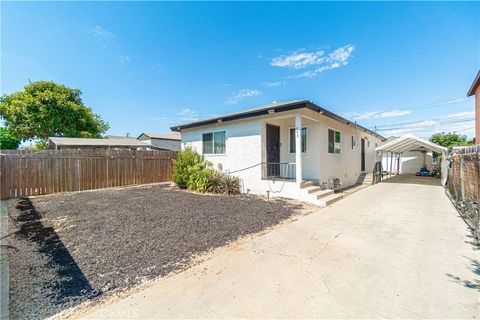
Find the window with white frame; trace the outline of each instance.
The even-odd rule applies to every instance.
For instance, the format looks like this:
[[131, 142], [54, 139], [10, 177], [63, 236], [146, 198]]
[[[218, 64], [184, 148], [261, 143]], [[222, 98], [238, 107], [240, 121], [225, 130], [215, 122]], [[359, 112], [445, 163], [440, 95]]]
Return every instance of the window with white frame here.
[[341, 136], [341, 132], [332, 129], [328, 129], [328, 152], [334, 154], [340, 154], [341, 152], [341, 141], [342, 137]]
[[351, 141], [351, 146], [352, 150], [356, 148], [357, 142], [357, 136], [353, 135], [352, 134]]
[[[301, 145], [302, 151], [304, 154], [307, 150], [307, 128], [303, 127], [301, 131]], [[290, 153], [295, 153], [296, 151], [296, 145], [295, 132], [295, 128], [291, 128], [290, 131]]]
[[202, 136], [203, 154], [226, 154], [226, 131], [218, 131], [216, 132], [212, 132], [204, 133]]

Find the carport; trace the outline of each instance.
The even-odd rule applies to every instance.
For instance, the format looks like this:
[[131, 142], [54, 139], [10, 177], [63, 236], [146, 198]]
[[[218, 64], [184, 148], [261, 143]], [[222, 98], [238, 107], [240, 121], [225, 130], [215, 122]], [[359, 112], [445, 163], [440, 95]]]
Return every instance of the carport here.
[[446, 182], [448, 161], [446, 160], [448, 151], [445, 147], [439, 145], [412, 135], [405, 135], [398, 138], [376, 148], [377, 154], [377, 161], [384, 163], [384, 170], [390, 173], [400, 173], [401, 164], [401, 160], [404, 153], [416, 151], [421, 154], [423, 166], [426, 166], [426, 153], [432, 151], [442, 155], [440, 168], [441, 170], [441, 182], [443, 186]]

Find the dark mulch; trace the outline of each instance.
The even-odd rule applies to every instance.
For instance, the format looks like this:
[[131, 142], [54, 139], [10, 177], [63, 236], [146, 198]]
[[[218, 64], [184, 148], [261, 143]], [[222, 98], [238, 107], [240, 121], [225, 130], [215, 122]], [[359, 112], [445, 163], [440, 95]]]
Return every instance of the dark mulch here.
[[11, 310], [11, 318], [44, 318], [87, 300], [96, 298], [119, 289], [126, 289], [147, 280], [162, 276], [185, 265], [196, 255], [227, 244], [244, 235], [255, 233], [274, 225], [304, 209], [303, 205], [277, 200], [268, 202], [261, 198], [247, 195], [232, 196], [202, 195], [178, 190], [162, 185], [61, 194], [32, 198], [17, 199], [8, 201], [11, 218], [10, 230]]

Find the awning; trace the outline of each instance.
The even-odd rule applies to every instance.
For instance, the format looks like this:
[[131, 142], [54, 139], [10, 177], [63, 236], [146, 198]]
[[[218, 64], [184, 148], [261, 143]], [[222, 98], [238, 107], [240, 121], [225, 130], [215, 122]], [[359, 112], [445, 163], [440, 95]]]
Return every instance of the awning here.
[[381, 160], [383, 156], [383, 153], [387, 153], [389, 152], [399, 154], [401, 155], [403, 152], [414, 151], [426, 152], [431, 151], [437, 152], [442, 154], [441, 169], [441, 181], [442, 185], [445, 185], [447, 176], [447, 166], [448, 168], [447, 160], [448, 150], [447, 148], [423, 139], [417, 137], [413, 135], [408, 134], [394, 140], [386, 143], [376, 148], [377, 153], [377, 157]]
[[417, 137], [409, 134], [396, 139], [387, 143], [376, 148], [376, 151], [400, 153], [411, 151], [434, 151], [442, 154], [446, 156], [448, 152], [448, 149], [444, 147], [426, 140]]

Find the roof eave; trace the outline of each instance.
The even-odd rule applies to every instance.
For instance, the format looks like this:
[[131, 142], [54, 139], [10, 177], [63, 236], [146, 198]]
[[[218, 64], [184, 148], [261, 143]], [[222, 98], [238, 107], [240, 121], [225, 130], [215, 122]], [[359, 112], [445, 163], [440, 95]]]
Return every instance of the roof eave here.
[[384, 141], [387, 139], [381, 135], [351, 121], [337, 115], [307, 100], [303, 100], [284, 105], [274, 106], [259, 110], [249, 111], [228, 116], [222, 116], [201, 121], [171, 127], [172, 131], [180, 132], [181, 130], [186, 129], [210, 125], [244, 119], [259, 116], [266, 115], [272, 112], [275, 113], [284, 112], [299, 109], [306, 108], [315, 112], [320, 113], [330, 118], [345, 124], [354, 126], [361, 130], [377, 137]]
[[467, 96], [469, 97], [475, 94], [476, 91], [480, 84], [480, 71], [479, 71], [468, 92], [467, 91]]
[[254, 117], [269, 114], [273, 110], [274, 113], [282, 112], [287, 111], [304, 108], [309, 101], [305, 100], [301, 101], [297, 101], [290, 104], [286, 104], [258, 110], [242, 112], [236, 114], [217, 117], [205, 120], [174, 126], [170, 128], [172, 131], [179, 132], [184, 129], [186, 129], [203, 126], [210, 125], [218, 123], [228, 122], [238, 120]]

